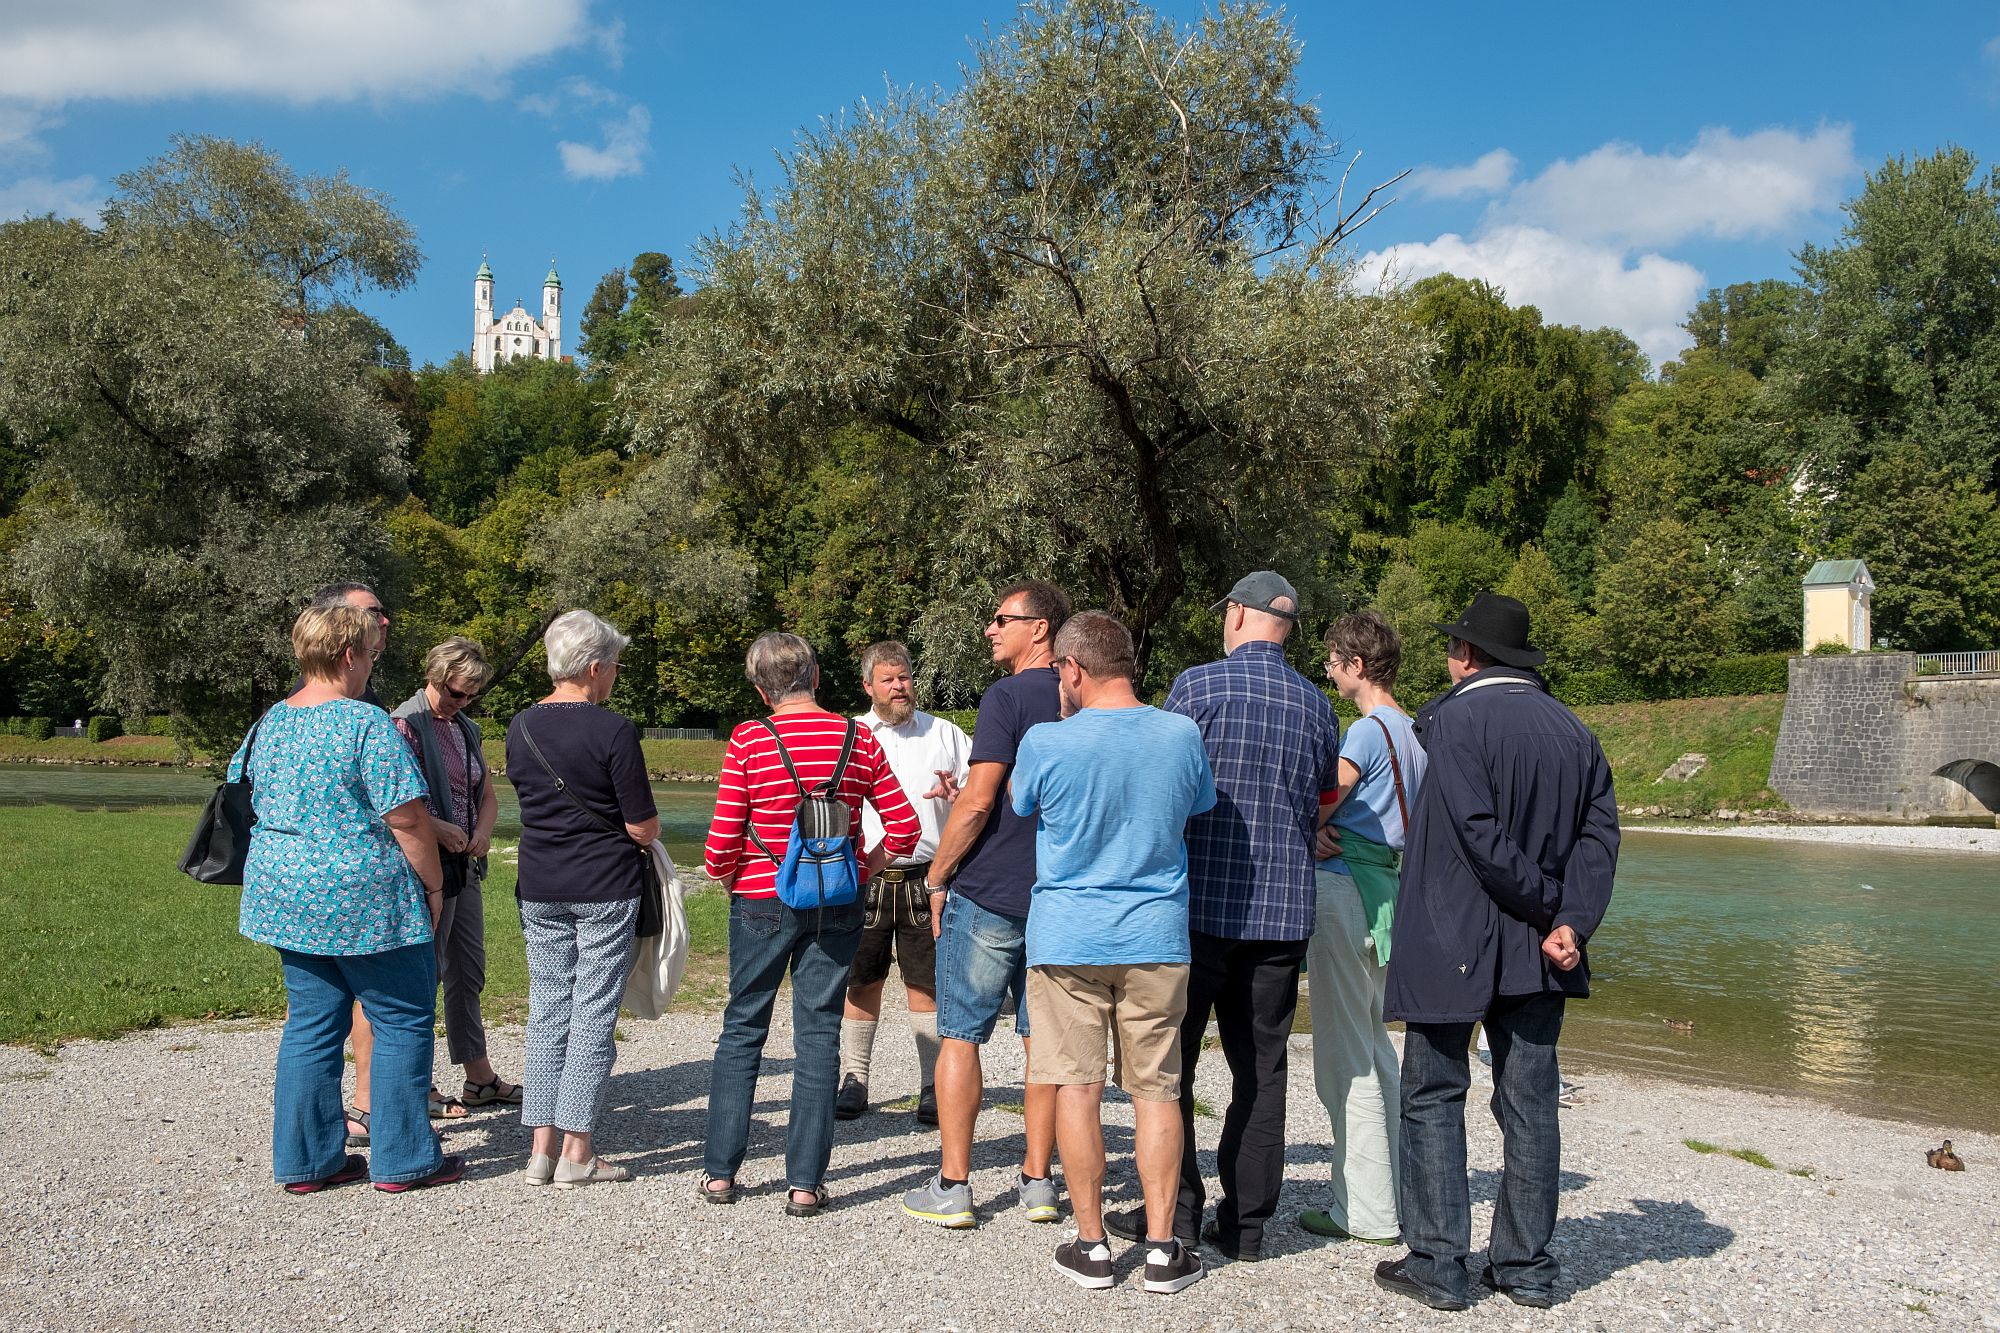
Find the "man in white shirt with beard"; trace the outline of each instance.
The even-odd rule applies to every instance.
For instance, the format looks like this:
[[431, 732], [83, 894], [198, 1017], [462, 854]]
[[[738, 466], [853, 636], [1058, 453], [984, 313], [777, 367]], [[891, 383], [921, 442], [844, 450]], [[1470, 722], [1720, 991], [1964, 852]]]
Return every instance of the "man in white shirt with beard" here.
[[[891, 862], [865, 886], [863, 935], [850, 974], [841, 1032], [841, 1079], [834, 1112], [839, 1120], [856, 1119], [868, 1110], [870, 1062], [881, 1011], [883, 988], [893, 956], [901, 970], [920, 1069], [917, 1121], [928, 1126], [938, 1123], [933, 1073], [939, 1048], [936, 1021], [935, 939], [926, 876], [960, 779], [966, 774], [971, 739], [955, 723], [915, 709], [911, 657], [905, 644], [891, 640], [870, 645], [860, 659], [862, 687], [874, 706], [858, 718], [874, 735], [917, 814], [922, 830], [919, 844], [910, 856]], [[870, 805], [863, 812], [864, 846], [875, 847], [884, 836], [880, 820]]]

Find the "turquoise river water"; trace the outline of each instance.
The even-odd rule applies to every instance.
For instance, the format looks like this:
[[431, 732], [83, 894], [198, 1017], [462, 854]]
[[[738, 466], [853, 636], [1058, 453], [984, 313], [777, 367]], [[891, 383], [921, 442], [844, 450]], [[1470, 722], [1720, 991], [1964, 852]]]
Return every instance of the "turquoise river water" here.
[[[1956, 1129], [2000, 1130], [2000, 1044], [1992, 1029], [2000, 994], [2000, 859], [1988, 856], [1631, 832], [1625, 839], [1612, 911], [1591, 946], [1594, 998], [1571, 1006], [1562, 1044], [1569, 1069], [1580, 1073], [1594, 1066], [1821, 1098], [1853, 1110], [1933, 1125], [1942, 1136]], [[200, 802], [212, 788], [208, 780], [185, 771], [0, 764], [0, 804], [46, 803], [112, 809]], [[714, 803], [711, 786], [661, 783], [655, 788], [670, 849], [684, 862], [694, 859]], [[501, 834], [514, 831], [515, 806], [503, 782]], [[1691, 1032], [1669, 1027], [1668, 1020], [1693, 1023]]]

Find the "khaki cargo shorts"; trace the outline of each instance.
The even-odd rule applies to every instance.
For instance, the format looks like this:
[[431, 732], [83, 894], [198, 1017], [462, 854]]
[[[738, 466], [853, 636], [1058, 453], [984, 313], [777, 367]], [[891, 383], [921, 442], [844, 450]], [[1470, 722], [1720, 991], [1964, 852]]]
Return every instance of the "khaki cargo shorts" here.
[[1181, 1029], [1187, 1010], [1188, 963], [1154, 963], [1080, 966], [1035, 966], [1028, 971], [1028, 1002], [1034, 1039], [1030, 1044], [1029, 1081], [1059, 1085], [1082, 1085], [1105, 1082], [1108, 1050], [1115, 1083], [1133, 1098], [1154, 1101], [1177, 1101], [1180, 1091]]

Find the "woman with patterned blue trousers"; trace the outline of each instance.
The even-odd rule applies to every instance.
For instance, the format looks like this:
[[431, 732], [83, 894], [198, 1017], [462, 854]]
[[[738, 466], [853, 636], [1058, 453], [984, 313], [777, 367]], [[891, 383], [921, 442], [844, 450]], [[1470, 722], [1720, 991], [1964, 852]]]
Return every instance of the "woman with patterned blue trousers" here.
[[[260, 719], [231, 762], [230, 778], [250, 781], [256, 817], [244, 870], [239, 932], [279, 950], [288, 996], [288, 1014], [276, 1062], [273, 1173], [288, 1192], [304, 1194], [369, 1176], [380, 1190], [396, 1192], [460, 1179], [462, 1160], [445, 1154], [428, 1121], [436, 979], [432, 934], [442, 902], [441, 872], [424, 802], [425, 780], [384, 710], [360, 701], [381, 644], [380, 620], [370, 611], [344, 604], [302, 612], [290, 635], [304, 684]], [[370, 1159], [346, 1153], [341, 1088], [343, 1049], [357, 1000], [374, 1030]]]

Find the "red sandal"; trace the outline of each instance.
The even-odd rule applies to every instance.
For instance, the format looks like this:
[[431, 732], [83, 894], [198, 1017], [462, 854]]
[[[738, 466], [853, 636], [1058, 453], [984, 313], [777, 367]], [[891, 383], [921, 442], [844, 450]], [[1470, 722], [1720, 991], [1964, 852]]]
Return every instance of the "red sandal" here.
[[375, 1181], [375, 1188], [381, 1192], [398, 1193], [457, 1182], [463, 1177], [465, 1170], [464, 1158], [456, 1153], [444, 1157], [438, 1168], [431, 1173], [416, 1180], [397, 1182]]
[[368, 1173], [368, 1165], [366, 1159], [356, 1154], [347, 1154], [342, 1166], [329, 1176], [318, 1180], [287, 1183], [282, 1187], [287, 1194], [304, 1195], [357, 1181], [366, 1177]]

